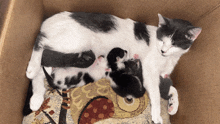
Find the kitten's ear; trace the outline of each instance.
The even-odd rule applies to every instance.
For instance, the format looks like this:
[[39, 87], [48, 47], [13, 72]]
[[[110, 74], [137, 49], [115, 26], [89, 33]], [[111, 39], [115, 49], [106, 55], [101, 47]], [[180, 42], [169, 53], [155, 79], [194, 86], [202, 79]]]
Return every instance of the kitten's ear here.
[[164, 17], [160, 14], [158, 12], [159, 22], [158, 27], [161, 27], [161, 25], [166, 25], [168, 23], [169, 19]]
[[191, 29], [187, 32], [192, 35], [190, 37], [186, 35], [186, 38], [193, 41], [198, 37], [202, 30], [201, 28], [198, 27]]

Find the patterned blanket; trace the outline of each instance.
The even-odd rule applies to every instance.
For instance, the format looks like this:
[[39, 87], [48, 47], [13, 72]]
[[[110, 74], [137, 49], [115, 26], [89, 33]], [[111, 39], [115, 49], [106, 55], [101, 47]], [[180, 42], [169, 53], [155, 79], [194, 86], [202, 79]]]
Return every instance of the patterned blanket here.
[[[105, 79], [100, 79], [99, 81], [80, 87], [74, 88], [67, 90], [54, 90], [49, 86], [45, 80], [45, 86], [47, 89], [45, 96], [45, 100], [43, 104], [39, 110], [31, 113], [23, 118], [23, 124], [123, 124], [153, 124], [151, 119], [149, 99], [147, 92], [143, 97], [134, 99], [129, 99], [123, 98], [119, 96], [114, 92], [110, 86], [110, 82]], [[164, 123], [165, 124], [170, 124], [169, 115], [167, 112], [167, 106], [168, 102], [161, 98], [161, 113]]]

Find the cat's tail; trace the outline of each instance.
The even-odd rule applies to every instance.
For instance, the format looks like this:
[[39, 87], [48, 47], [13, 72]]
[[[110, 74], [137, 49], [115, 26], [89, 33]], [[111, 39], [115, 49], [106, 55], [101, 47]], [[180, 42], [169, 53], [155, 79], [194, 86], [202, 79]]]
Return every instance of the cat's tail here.
[[48, 83], [52, 88], [57, 89], [59, 88], [55, 85], [54, 84], [53, 82], [54, 80], [47, 72], [43, 66], [42, 69], [43, 67], [43, 71], [47, 80]]

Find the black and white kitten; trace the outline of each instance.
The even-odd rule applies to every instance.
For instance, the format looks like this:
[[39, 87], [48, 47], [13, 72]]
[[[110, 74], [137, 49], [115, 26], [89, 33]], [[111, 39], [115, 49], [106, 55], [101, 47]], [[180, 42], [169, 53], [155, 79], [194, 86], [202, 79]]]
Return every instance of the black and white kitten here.
[[[86, 68], [70, 67], [57, 67], [53, 68], [52, 74], [49, 74], [53, 80], [53, 85], [58, 88], [61, 89], [68, 89], [70, 88], [82, 86], [87, 84], [98, 80], [102, 78], [106, 78], [109, 72], [110, 72], [113, 70], [115, 71], [122, 68], [125, 68], [124, 61], [128, 60], [127, 59], [127, 51], [123, 50], [120, 48], [113, 48], [109, 53], [107, 56], [107, 58], [103, 56], [99, 56], [94, 62], [92, 65]], [[126, 66], [129, 67], [129, 65]]]
[[87, 84], [98, 80], [106, 77], [105, 73], [108, 72], [109, 68], [108, 68], [106, 59], [102, 56], [99, 56], [92, 65], [87, 68], [68, 67], [54, 67], [51, 76], [52, 76], [54, 85], [61, 89], [68, 89], [70, 88], [82, 86]]
[[108, 67], [111, 68], [111, 71], [116, 71], [120, 69], [125, 68], [125, 64], [124, 61], [128, 60], [127, 51], [117, 47], [115, 48], [114, 48], [108, 53], [107, 58], [108, 63]]
[[[153, 123], [163, 123], [160, 113], [160, 95], [159, 88], [160, 76], [164, 77], [170, 74], [182, 54], [187, 52], [194, 41], [201, 32], [201, 28], [195, 27], [187, 21], [178, 19], [170, 19], [163, 17], [159, 14], [159, 27], [152, 26], [139, 22], [134, 21], [130, 19], [124, 19], [108, 14], [87, 13], [81, 12], [76, 13], [66, 12], [61, 12], [45, 20], [42, 25], [38, 39], [35, 44], [34, 49], [26, 72], [27, 78], [34, 79], [38, 74], [43, 72], [41, 68], [41, 60], [44, 49], [49, 49], [68, 54], [69, 53], [80, 53], [84, 51], [92, 50], [96, 56], [102, 55], [106, 56], [112, 48], [119, 47], [129, 52], [129, 58], [135, 57], [133, 55], [138, 55], [142, 63], [143, 80], [143, 84], [149, 95], [151, 104], [151, 112]], [[38, 86], [41, 84], [33, 83], [33, 90], [34, 94], [33, 97], [40, 97], [35, 95], [44, 93], [44, 91], [40, 90], [43, 86]]]
[[129, 99], [136, 98], [143, 96], [145, 92], [145, 87], [144, 89], [143, 85], [142, 68], [140, 60], [134, 59], [136, 60], [129, 60], [124, 62], [125, 66], [125, 68], [117, 69], [119, 70], [110, 72], [109, 76], [112, 81], [111, 82], [115, 84], [111, 84], [112, 89], [119, 95], [123, 97], [125, 97]]

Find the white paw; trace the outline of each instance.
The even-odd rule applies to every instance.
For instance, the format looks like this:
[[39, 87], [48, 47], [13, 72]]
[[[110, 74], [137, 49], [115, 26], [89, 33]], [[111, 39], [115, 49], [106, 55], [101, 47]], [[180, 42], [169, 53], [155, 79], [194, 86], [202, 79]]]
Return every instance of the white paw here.
[[178, 94], [175, 88], [171, 86], [170, 88], [169, 95], [173, 94], [171, 95], [173, 96], [169, 99], [168, 104], [168, 113], [171, 115], [173, 115], [177, 113], [179, 104], [178, 95]]
[[[160, 110], [158, 110], [158, 108], [153, 109], [152, 107], [152, 121], [156, 124], [163, 124], [163, 120], [161, 116], [160, 115]], [[159, 113], [158, 114], [158, 112], [159, 112]]]
[[30, 63], [30, 61], [27, 69], [26, 74], [26, 75], [29, 79], [33, 79], [38, 73], [40, 69], [41, 66], [37, 64], [33, 63]]
[[152, 120], [154, 124], [163, 124], [163, 121], [161, 116], [152, 116]]
[[41, 106], [44, 100], [44, 96], [35, 94], [31, 97], [30, 102], [30, 109], [33, 111], [37, 111]]

